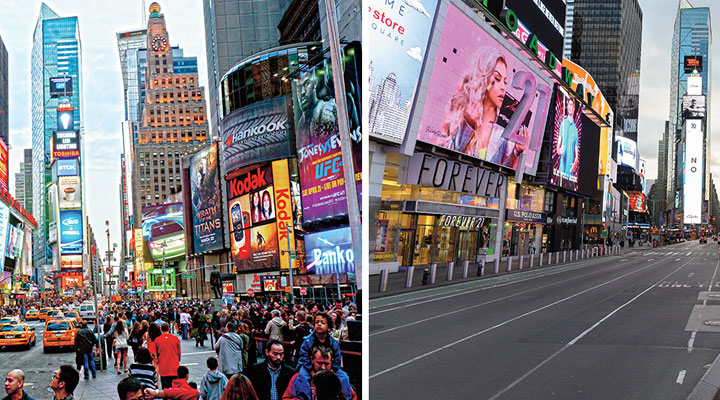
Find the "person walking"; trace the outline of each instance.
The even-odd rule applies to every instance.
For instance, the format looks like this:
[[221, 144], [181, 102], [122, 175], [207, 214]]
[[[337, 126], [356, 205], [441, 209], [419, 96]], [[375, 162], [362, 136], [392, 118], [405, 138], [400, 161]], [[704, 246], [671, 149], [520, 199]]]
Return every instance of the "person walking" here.
[[195, 347], [204, 347], [204, 342], [207, 337], [206, 326], [207, 318], [204, 313], [202, 309], [198, 309], [194, 314], [192, 318], [192, 322], [193, 326], [192, 331], [192, 337], [196, 340]]
[[98, 339], [96, 337], [88, 327], [87, 321], [83, 321], [81, 324], [81, 329], [76, 333], [75, 343], [76, 351], [83, 364], [84, 379], [88, 380], [91, 372], [93, 377], [96, 378], [96, 368], [93, 353], [93, 351], [98, 343]]
[[269, 340], [275, 339], [282, 342], [283, 338], [282, 328], [287, 324], [282, 318], [279, 310], [272, 310], [272, 318], [267, 324], [264, 330], [265, 333], [269, 335]]
[[187, 340], [189, 339], [188, 334], [188, 330], [190, 322], [190, 316], [187, 312], [187, 310], [184, 310], [180, 313], [179, 318], [180, 324], [182, 331], [182, 338], [183, 340]]
[[134, 355], [135, 361], [130, 367], [129, 372], [129, 376], [137, 378], [144, 390], [146, 388], [157, 389], [157, 377], [158, 377], [156, 369], [153, 364], [153, 360], [148, 349], [141, 346]]
[[120, 367], [122, 364], [124, 372], [127, 372], [127, 361], [128, 341], [129, 335], [127, 330], [125, 321], [121, 319], [115, 322], [114, 329], [111, 328], [111, 332], [105, 335], [106, 338], [112, 335], [115, 340], [115, 345], [117, 352], [116, 362], [117, 374], [121, 375]]
[[220, 364], [220, 371], [225, 374], [228, 379], [233, 375], [242, 371], [243, 370], [242, 359], [242, 350], [244, 346], [243, 340], [236, 332], [237, 326], [232, 322], [228, 322], [226, 326], [226, 333], [222, 334], [215, 344], [215, 350], [218, 355]]
[[163, 389], [171, 388], [173, 380], [177, 377], [177, 371], [181, 358], [181, 346], [180, 341], [176, 336], [169, 334], [169, 324], [163, 322], [162, 329], [162, 335], [155, 340], [154, 343], [158, 360], [158, 371]]
[[229, 379], [223, 374], [217, 370], [219, 365], [217, 358], [213, 357], [209, 357], [206, 361], [206, 365], [208, 370], [202, 380], [199, 390], [201, 400], [219, 400], [223, 393]]

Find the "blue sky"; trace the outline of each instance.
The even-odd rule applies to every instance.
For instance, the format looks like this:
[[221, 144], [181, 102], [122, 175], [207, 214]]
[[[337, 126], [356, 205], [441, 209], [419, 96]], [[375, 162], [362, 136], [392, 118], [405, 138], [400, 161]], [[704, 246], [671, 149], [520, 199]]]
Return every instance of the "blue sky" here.
[[[146, 27], [142, 19], [143, 2], [147, 7], [152, 1], [132, 0], [46, 0], [46, 4], [62, 17], [78, 16], [83, 50], [84, 112], [86, 163], [87, 212], [101, 251], [106, 251], [105, 220], [110, 220], [111, 241], [120, 244], [120, 227], [118, 187], [120, 182], [121, 124], [124, 118], [122, 82], [115, 32]], [[23, 149], [31, 147], [30, 88], [30, 57], [34, 27], [39, 13], [41, 0], [0, 0], [0, 34], [9, 53], [9, 73], [10, 175], [11, 191], [14, 192], [14, 174], [18, 172]], [[207, 80], [202, 0], [158, 0], [168, 26], [170, 44], [182, 46], [186, 56], [198, 57], [200, 84], [207, 89]]]

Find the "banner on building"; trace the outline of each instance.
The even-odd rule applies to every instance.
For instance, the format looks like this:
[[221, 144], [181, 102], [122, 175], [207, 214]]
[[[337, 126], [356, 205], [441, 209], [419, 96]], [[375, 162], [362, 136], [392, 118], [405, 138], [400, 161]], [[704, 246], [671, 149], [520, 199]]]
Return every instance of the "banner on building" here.
[[60, 210], [71, 209], [80, 209], [82, 206], [82, 202], [80, 178], [79, 176], [65, 176], [61, 177], [58, 177], [58, 194], [59, 200], [58, 205]]
[[223, 248], [223, 239], [221, 193], [220, 194], [217, 145], [214, 144], [194, 154], [190, 159], [189, 175], [192, 207], [192, 222], [193, 230], [192, 234], [194, 253], [200, 253], [219, 250]]
[[703, 189], [704, 167], [702, 119], [685, 119], [685, 150], [684, 163], [683, 186], [683, 200], [684, 224], [701, 224]]
[[142, 207], [142, 228], [143, 238], [149, 250], [146, 254], [150, 254], [155, 261], [177, 259], [185, 256], [185, 236], [183, 220], [183, 203], [171, 203], [161, 205]]

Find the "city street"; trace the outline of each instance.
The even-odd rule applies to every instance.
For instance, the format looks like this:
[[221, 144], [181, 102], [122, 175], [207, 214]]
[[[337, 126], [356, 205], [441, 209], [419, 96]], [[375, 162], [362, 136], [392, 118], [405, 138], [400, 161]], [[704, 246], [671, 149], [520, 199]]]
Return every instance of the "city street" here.
[[[0, 363], [3, 380], [9, 370], [17, 368], [21, 369], [26, 373], [25, 387], [29, 395], [37, 399], [52, 399], [53, 395], [49, 388], [51, 377], [60, 365], [67, 364], [75, 366], [75, 353], [69, 350], [61, 352], [55, 351], [43, 354], [42, 338], [44, 322], [31, 321], [28, 324], [36, 329], [36, 335], [37, 345], [30, 350], [0, 349]], [[75, 391], [75, 399], [85, 399], [89, 400], [117, 398], [116, 384], [128, 374], [117, 375], [115, 368], [112, 366], [104, 371], [98, 370], [96, 379], [83, 380], [81, 371], [79, 384]], [[181, 365], [187, 366], [190, 372], [190, 380], [199, 383], [207, 370], [205, 363], [207, 357], [215, 354], [210, 345], [210, 341], [205, 342], [205, 348], [196, 348], [194, 340], [181, 340], [182, 348], [182, 354]], [[128, 350], [128, 368], [133, 361], [132, 350]]]
[[437, 399], [466, 398], [505, 399], [545, 398], [566, 399], [680, 399], [688, 396], [720, 352], [720, 297], [718, 244], [711, 240], [707, 245], [692, 241], [660, 248], [627, 249], [620, 255], [581, 261], [564, 265], [464, 283], [461, 291], [454, 285], [378, 299], [370, 301], [370, 391], [372, 399]]

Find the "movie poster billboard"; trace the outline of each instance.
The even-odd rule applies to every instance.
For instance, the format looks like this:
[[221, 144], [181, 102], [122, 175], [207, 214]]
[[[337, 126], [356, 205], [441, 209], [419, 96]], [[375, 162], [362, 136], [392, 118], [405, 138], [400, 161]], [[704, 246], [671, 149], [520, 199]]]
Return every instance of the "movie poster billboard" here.
[[[317, 65], [299, 73], [293, 84], [295, 128], [304, 221], [309, 222], [329, 218], [348, 213], [345, 191], [343, 167], [333, 81], [330, 62], [327, 58]], [[358, 66], [360, 59], [360, 45], [350, 45], [345, 48], [345, 71], [349, 124], [353, 163], [358, 201], [361, 205], [362, 185], [362, 137], [360, 129], [360, 115], [359, 86], [360, 70]]]
[[368, 48], [372, 67], [369, 74], [372, 84], [370, 91], [369, 132], [371, 136], [401, 144], [406, 132], [410, 110], [414, 100], [422, 66], [425, 58], [429, 39], [439, 0], [425, 0], [421, 2], [415, 2], [413, 7], [400, 1], [390, 2], [383, 0], [369, 0], [365, 8], [368, 13], [365, 17], [369, 23], [369, 35], [372, 46]]
[[[152, 260], [159, 261], [163, 259], [170, 260], [184, 257], [185, 253], [185, 236], [183, 218], [183, 203], [172, 203], [161, 205], [142, 207], [142, 228], [143, 238], [148, 247]], [[150, 261], [146, 255], [144, 261]]]
[[700, 119], [706, 117], [706, 107], [705, 96], [699, 95], [684, 95], [683, 98], [682, 107], [683, 113], [682, 111], [683, 118], [688, 119]]
[[355, 259], [352, 245], [351, 232], [349, 227], [326, 231], [318, 233], [306, 234], [305, 239], [306, 249], [307, 269], [308, 273], [320, 274], [355, 273]]
[[222, 217], [221, 196], [219, 182], [219, 175], [217, 145], [213, 144], [190, 157], [189, 178], [190, 182], [192, 209], [193, 241], [194, 253], [200, 253], [219, 250], [223, 248], [223, 238]]
[[449, 4], [434, 64], [417, 137], [419, 140], [496, 164], [516, 169], [523, 158], [525, 173], [535, 175], [552, 89], [549, 79], [539, 73], [536, 67], [484, 22], [471, 19], [455, 6]]
[[555, 99], [553, 110], [551, 153], [550, 159], [551, 165], [550, 184], [577, 192], [579, 186], [580, 158], [583, 128], [582, 124], [583, 104], [573, 96], [566, 92], [564, 88], [556, 86]]
[[704, 169], [702, 120], [698, 119], [689, 119], [685, 121], [685, 146], [683, 184], [683, 198], [684, 224], [700, 224], [701, 220], [703, 193], [703, 173]]
[[228, 207], [230, 225], [231, 249], [232, 258], [237, 267], [238, 271], [247, 271], [279, 268], [278, 232], [277, 231], [273, 171], [270, 162], [241, 169], [237, 175], [227, 181], [229, 202]]
[[224, 171], [229, 172], [241, 167], [256, 163], [294, 156], [294, 138], [292, 126], [292, 121], [288, 121], [288, 114], [292, 112], [291, 97], [287, 95], [262, 101], [243, 107], [224, 117], [221, 122], [222, 136], [222, 160]]
[[60, 210], [59, 226], [59, 240], [60, 254], [63, 255], [82, 254], [83, 246], [83, 233], [82, 214], [80, 210]]
[[79, 176], [64, 176], [62, 177], [58, 177], [58, 187], [59, 207], [61, 210], [68, 209], [80, 209], [82, 205], [81, 196], [81, 188]]

